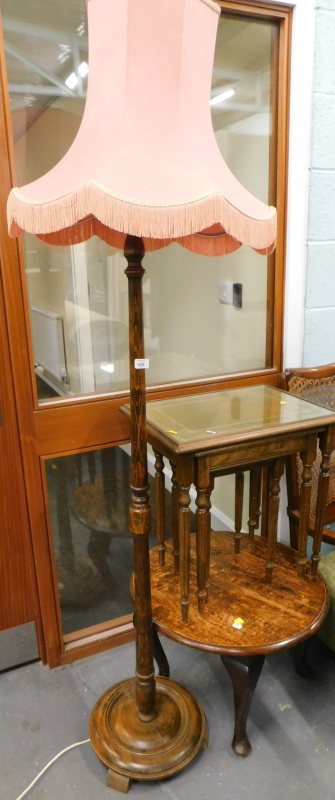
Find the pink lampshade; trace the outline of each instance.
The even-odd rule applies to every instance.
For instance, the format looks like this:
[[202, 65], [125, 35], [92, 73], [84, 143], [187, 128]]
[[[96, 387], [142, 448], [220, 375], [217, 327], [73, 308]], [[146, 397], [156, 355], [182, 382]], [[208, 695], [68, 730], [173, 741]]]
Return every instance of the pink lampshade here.
[[66, 155], [52, 170], [39, 179], [19, 189], [13, 189], [8, 200], [8, 223], [11, 236], [27, 231], [52, 244], [75, 244], [96, 235], [113, 245], [122, 248], [127, 234], [143, 237], [145, 250], [155, 250], [175, 241], [194, 252], [209, 255], [222, 255], [233, 251], [245, 244], [262, 253], [270, 253], [276, 244], [276, 210], [253, 197], [234, 177], [223, 160], [214, 136], [209, 105], [215, 40], [220, 9], [212, 0], [88, 0], [89, 44], [89, 79], [86, 106], [79, 132]]

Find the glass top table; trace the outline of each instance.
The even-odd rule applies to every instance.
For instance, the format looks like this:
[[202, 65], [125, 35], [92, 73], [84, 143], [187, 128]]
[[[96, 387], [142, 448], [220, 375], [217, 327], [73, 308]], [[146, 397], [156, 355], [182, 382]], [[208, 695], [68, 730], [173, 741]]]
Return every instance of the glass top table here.
[[335, 420], [335, 413], [314, 403], [269, 386], [261, 385], [169, 399], [147, 402], [147, 429], [155, 430], [171, 443], [173, 450], [181, 452], [194, 449], [198, 442], [200, 447], [215, 447], [225, 443], [232, 439], [246, 439], [270, 431], [286, 432], [294, 429], [314, 427], [316, 421], [328, 423]]
[[[214, 479], [225, 474], [269, 468], [269, 491], [267, 521], [267, 537], [266, 581], [271, 583], [274, 564], [280, 478], [283, 474], [285, 457], [300, 452], [302, 460], [298, 562], [299, 575], [303, 575], [307, 561], [306, 548], [311, 492], [311, 468], [316, 456], [317, 442], [319, 437], [322, 457], [317, 503], [312, 562], [312, 575], [316, 574], [321, 542], [326, 496], [329, 479], [329, 455], [335, 448], [335, 412], [314, 403], [268, 385], [253, 386], [148, 402], [146, 412], [147, 441], [152, 445], [157, 458], [156, 481], [163, 480], [163, 458], [167, 456], [174, 470], [174, 482], [179, 488], [178, 511], [178, 537], [180, 541], [180, 569], [183, 619], [187, 619], [189, 599], [189, 572], [190, 486], [194, 483], [197, 494], [196, 523], [199, 541], [209, 541], [208, 523], [211, 493]], [[158, 536], [162, 555], [164, 551], [164, 535], [161, 531]], [[130, 417], [130, 405], [122, 407], [121, 411]], [[200, 590], [201, 603], [203, 607], [205, 594], [202, 586]], [[239, 547], [239, 535], [235, 544]]]

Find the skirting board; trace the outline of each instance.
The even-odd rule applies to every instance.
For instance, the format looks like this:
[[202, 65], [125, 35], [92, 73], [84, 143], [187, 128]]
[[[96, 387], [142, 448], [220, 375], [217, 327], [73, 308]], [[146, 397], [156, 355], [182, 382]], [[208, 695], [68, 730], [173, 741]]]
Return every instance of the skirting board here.
[[31, 661], [39, 659], [39, 654], [35, 624], [33, 621], [13, 628], [0, 631], [0, 672]]

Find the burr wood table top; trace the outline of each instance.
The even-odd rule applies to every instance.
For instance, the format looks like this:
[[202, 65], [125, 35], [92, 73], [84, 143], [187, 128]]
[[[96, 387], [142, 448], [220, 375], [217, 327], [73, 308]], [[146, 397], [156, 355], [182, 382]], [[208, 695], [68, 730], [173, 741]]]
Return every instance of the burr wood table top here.
[[[246, 535], [242, 536], [241, 551], [237, 556], [234, 552], [234, 534], [227, 532], [211, 532], [210, 591], [204, 614], [198, 614], [196, 591], [197, 587], [196, 570], [195, 536], [191, 534], [191, 559], [189, 619], [187, 623], [182, 622], [180, 608], [177, 598], [179, 593], [179, 575], [175, 574], [171, 542], [167, 542], [166, 566], [159, 566], [157, 547], [150, 552], [153, 618], [157, 629], [170, 638], [192, 647], [222, 654], [243, 656], [271, 652], [294, 645], [311, 635], [321, 624], [328, 610], [328, 593], [322, 576], [318, 574], [316, 579], [311, 578], [309, 564], [302, 579], [297, 576], [295, 551], [283, 545], [276, 544], [276, 567], [271, 585], [266, 585], [264, 581], [264, 563], [266, 555], [266, 539], [257, 536], [252, 544]], [[242, 620], [241, 627], [234, 627], [235, 620]]]

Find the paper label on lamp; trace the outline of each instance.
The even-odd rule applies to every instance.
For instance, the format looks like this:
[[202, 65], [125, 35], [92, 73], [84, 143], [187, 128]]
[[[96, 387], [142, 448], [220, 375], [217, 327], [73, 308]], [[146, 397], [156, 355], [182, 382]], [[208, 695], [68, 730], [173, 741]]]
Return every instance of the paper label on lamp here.
[[149, 359], [135, 359], [134, 363], [135, 369], [148, 369], [149, 367]]

